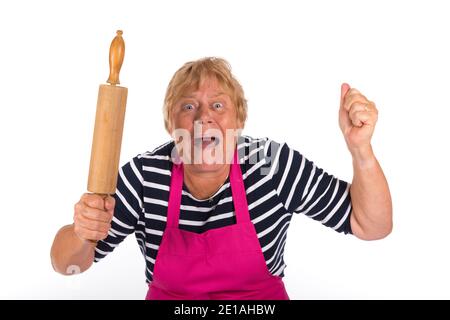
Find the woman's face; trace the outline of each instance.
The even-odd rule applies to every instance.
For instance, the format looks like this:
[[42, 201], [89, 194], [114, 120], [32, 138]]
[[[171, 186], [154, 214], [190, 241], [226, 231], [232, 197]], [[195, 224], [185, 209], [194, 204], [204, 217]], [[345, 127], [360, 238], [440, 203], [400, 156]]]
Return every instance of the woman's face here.
[[199, 87], [196, 91], [186, 92], [174, 105], [172, 113], [171, 133], [177, 143], [177, 149], [183, 160], [184, 164], [190, 165], [193, 170], [205, 172], [207, 171], [212, 172], [218, 170], [231, 161], [233, 155], [236, 139], [242, 126], [237, 117], [237, 110], [230, 97], [215, 78], [205, 78], [201, 83]]

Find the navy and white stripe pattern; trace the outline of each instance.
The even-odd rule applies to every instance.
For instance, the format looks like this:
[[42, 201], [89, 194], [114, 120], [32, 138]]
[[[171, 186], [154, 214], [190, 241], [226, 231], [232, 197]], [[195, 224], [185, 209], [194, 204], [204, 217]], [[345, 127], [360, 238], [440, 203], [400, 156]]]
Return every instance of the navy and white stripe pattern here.
[[[274, 276], [284, 276], [283, 272], [286, 266], [283, 259], [287, 232], [293, 213], [302, 213], [339, 232], [351, 233], [350, 223], [351, 201], [348, 183], [328, 174], [296, 151], [283, 144], [272, 141], [266, 138], [256, 139], [246, 136], [241, 136], [238, 143], [239, 156], [251, 219], [255, 227], [268, 269]], [[114, 250], [126, 236], [134, 232], [141, 251], [146, 261], [146, 281], [151, 282], [156, 257], [166, 224], [172, 163], [170, 157], [174, 143], [171, 141], [151, 151], [140, 154], [124, 165], [119, 171], [117, 190], [115, 195], [116, 203], [111, 229], [106, 239], [98, 242], [95, 252], [95, 261], [98, 261]], [[236, 223], [229, 179], [210, 199], [200, 200], [192, 196], [183, 184], [179, 227], [184, 230], [199, 233]]]

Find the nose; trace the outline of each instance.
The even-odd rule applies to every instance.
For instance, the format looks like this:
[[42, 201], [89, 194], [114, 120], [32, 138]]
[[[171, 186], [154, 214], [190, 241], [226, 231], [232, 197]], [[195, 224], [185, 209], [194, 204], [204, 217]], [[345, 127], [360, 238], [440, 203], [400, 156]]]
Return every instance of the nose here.
[[211, 110], [209, 110], [208, 106], [204, 104], [201, 104], [196, 115], [195, 120], [194, 120], [196, 124], [205, 125], [205, 124], [209, 124], [213, 122], [211, 115]]

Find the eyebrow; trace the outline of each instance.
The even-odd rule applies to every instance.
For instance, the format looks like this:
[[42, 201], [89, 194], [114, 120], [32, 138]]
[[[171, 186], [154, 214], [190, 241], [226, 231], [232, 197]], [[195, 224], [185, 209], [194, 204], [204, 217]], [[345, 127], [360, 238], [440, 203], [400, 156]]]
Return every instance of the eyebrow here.
[[[214, 98], [222, 95], [226, 95], [226, 93], [224, 92], [220, 92], [211, 96], [208, 97], [210, 98]], [[183, 95], [180, 97], [185, 98], [194, 98], [194, 95]]]

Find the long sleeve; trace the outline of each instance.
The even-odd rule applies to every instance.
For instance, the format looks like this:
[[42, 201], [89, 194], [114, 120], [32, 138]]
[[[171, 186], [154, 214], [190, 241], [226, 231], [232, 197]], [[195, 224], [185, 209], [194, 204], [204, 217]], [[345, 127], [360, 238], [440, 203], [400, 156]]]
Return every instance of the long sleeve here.
[[267, 157], [273, 159], [273, 164], [278, 166], [273, 175], [272, 180], [276, 191], [281, 201], [289, 212], [301, 213], [339, 232], [347, 233], [351, 233], [350, 218], [352, 208], [350, 194], [349, 190], [350, 184], [331, 175], [320, 168], [297, 151], [288, 147], [286, 144], [279, 144], [272, 141], [268, 141], [269, 145]]
[[104, 240], [98, 241], [95, 251], [95, 261], [97, 262], [111, 252], [130, 234], [134, 232], [138, 221], [142, 213], [143, 184], [141, 159], [135, 157], [119, 169], [117, 187], [114, 196], [116, 202], [110, 231], [108, 232], [108, 236]]

